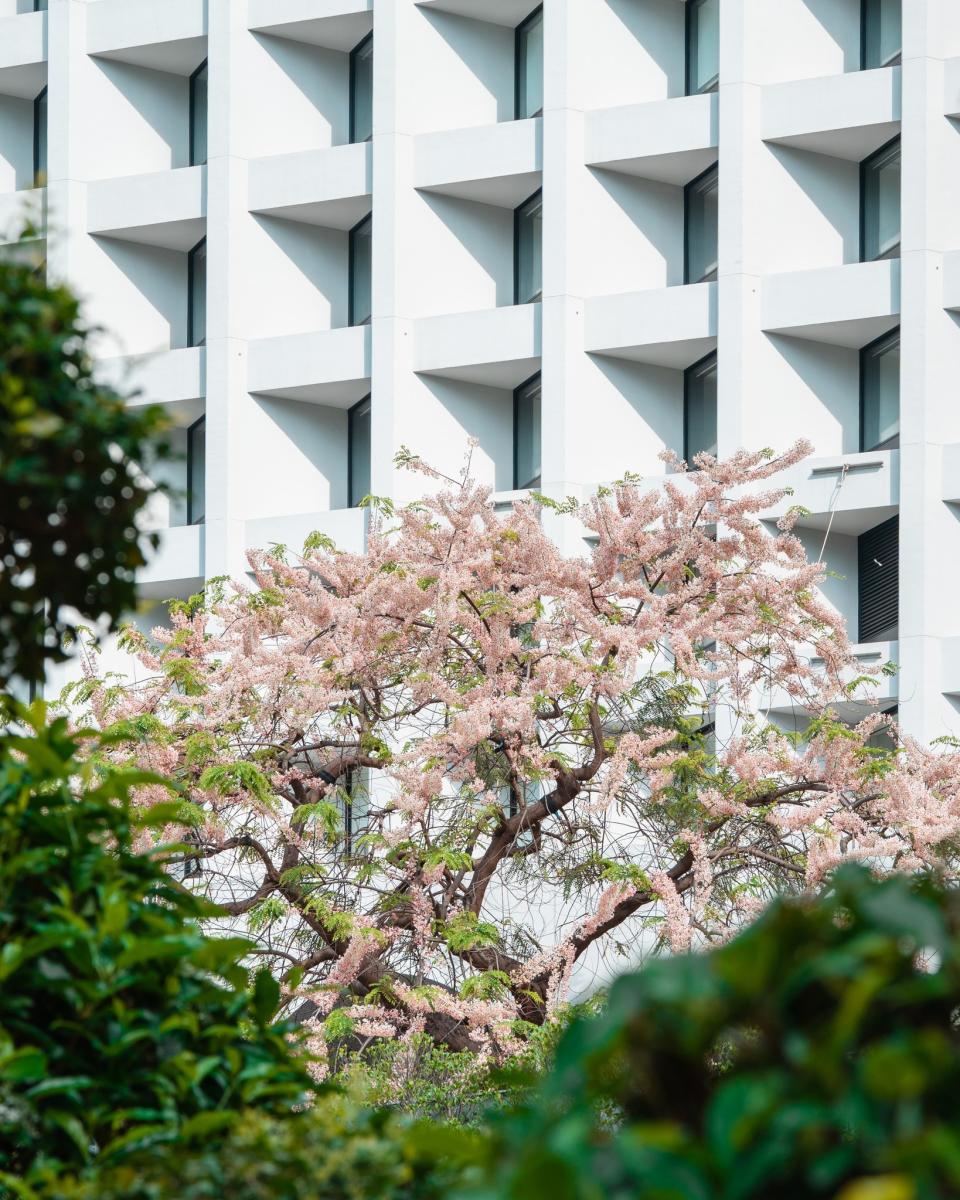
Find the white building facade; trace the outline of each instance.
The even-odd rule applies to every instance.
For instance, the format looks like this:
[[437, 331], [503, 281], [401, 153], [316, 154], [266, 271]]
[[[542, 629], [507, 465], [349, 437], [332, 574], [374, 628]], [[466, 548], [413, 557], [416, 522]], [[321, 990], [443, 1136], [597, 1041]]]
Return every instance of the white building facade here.
[[148, 600], [191, 594], [209, 577], [243, 572], [246, 549], [278, 542], [297, 547], [315, 529], [353, 550], [363, 544], [366, 514], [356, 503], [367, 491], [407, 500], [420, 484], [392, 462], [401, 444], [455, 474], [470, 436], [478, 439], [473, 468], [504, 499], [533, 485], [553, 497], [582, 496], [629, 471], [662, 477], [661, 452], [814, 443], [815, 456], [791, 473], [803, 541], [835, 571], [824, 590], [845, 616], [864, 663], [898, 662], [900, 675], [882, 682], [881, 699], [911, 733], [928, 740], [960, 728], [960, 202], [960, 3], [887, 0], [546, 0], [538, 9], [528, 0], [0, 0], [0, 225], [11, 237], [26, 207], [42, 205], [46, 231], [34, 250], [85, 298], [89, 320], [109, 331], [101, 340], [102, 372], [170, 410], [182, 459], [169, 471], [176, 493], [153, 514], [163, 541], [142, 582]]

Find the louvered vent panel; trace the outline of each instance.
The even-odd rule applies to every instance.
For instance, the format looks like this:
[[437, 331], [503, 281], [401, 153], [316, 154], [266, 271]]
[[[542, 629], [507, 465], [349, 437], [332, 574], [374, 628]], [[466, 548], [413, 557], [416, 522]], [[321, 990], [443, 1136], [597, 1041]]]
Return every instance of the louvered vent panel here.
[[892, 639], [897, 636], [899, 572], [899, 518], [895, 516], [861, 535], [858, 540], [859, 578], [859, 642], [866, 642]]

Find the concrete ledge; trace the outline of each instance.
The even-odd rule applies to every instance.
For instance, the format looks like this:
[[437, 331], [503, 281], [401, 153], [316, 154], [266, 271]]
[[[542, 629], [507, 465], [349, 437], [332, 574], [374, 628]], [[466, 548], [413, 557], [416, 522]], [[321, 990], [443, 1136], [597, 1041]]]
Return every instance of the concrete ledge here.
[[960, 251], [951, 251], [944, 254], [943, 259], [943, 267], [944, 307], [949, 310], [960, 311]]
[[598, 110], [587, 114], [585, 129], [585, 162], [590, 165], [678, 185], [685, 184], [705, 170], [717, 160], [719, 95], [714, 94], [687, 97]]
[[364, 143], [260, 158], [249, 162], [249, 211], [344, 230], [350, 229], [370, 211], [372, 171], [372, 144]]
[[941, 679], [941, 688], [944, 693], [954, 696], [960, 696], [960, 636], [950, 638], [944, 638], [940, 641], [942, 670]]
[[944, 114], [953, 117], [960, 117], [960, 57], [955, 57], [944, 61]]
[[0, 93], [24, 99], [33, 99], [45, 85], [47, 76], [47, 12], [36, 12], [0, 18]]
[[207, 16], [205, 0], [162, 0], [100, 0], [87, 6], [87, 50], [90, 55], [116, 59], [144, 67], [188, 75], [200, 65], [206, 55]]
[[960, 443], [954, 443], [943, 446], [942, 479], [942, 498], [946, 503], [960, 504]]
[[362, 399], [370, 390], [371, 331], [369, 325], [277, 337], [250, 341], [248, 351], [248, 388], [251, 393], [263, 394], [345, 408]]
[[197, 166], [91, 182], [88, 189], [88, 233], [183, 251], [187, 251], [203, 237], [205, 229], [206, 167]]
[[253, 31], [286, 38], [345, 52], [351, 50], [373, 29], [373, 0], [250, 0], [248, 11], [248, 26]]
[[[861, 697], [842, 702], [835, 706], [841, 719], [852, 722], [860, 721], [872, 713], [887, 709], [896, 704], [899, 696], [899, 676], [895, 675], [876, 675], [874, 685], [863, 686]], [[899, 663], [899, 641], [853, 644], [852, 649], [858, 666], [867, 669], [881, 667], [888, 662]], [[775, 688], [766, 711], [781, 717], [801, 715], [805, 712], [802, 703], [793, 699], [783, 688]], [[824, 666], [822, 661], [815, 658], [810, 661], [814, 668]]]
[[761, 313], [763, 330], [853, 348], [861, 347], [898, 325], [900, 309], [900, 260], [882, 261], [768, 275], [763, 282]]
[[206, 388], [205, 350], [202, 346], [170, 350], [155, 354], [120, 357], [101, 360], [96, 364], [97, 377], [127, 395], [134, 394], [130, 402], [135, 405], [163, 404], [180, 423], [187, 424], [201, 415]]
[[415, 327], [414, 368], [416, 372], [435, 375], [502, 388], [516, 388], [538, 370], [541, 351], [541, 312], [539, 303], [424, 318], [417, 321]]
[[272, 544], [283, 544], [295, 552], [300, 551], [311, 533], [318, 532], [331, 538], [340, 550], [358, 554], [365, 550], [368, 515], [367, 509], [351, 508], [338, 510], [253, 519], [246, 522], [245, 541], [246, 549], [267, 549]]
[[764, 140], [859, 162], [898, 133], [901, 114], [901, 72], [899, 66], [768, 85], [763, 91], [762, 136]]
[[419, 135], [414, 141], [414, 186], [419, 189], [509, 208], [516, 208], [540, 186], [542, 167], [542, 122], [540, 118], [523, 120]]
[[[149, 598], [164, 599], [179, 595], [189, 594], [202, 586], [205, 530], [201, 524], [169, 528], [161, 531], [160, 545], [155, 553], [147, 548], [148, 563], [138, 575], [140, 593]], [[190, 591], [183, 592], [186, 586]]]
[[426, 9], [434, 9], [510, 27], [515, 27], [527, 17], [535, 6], [530, 0], [416, 0], [417, 6]]
[[770, 517], [779, 517], [795, 506], [801, 506], [809, 512], [797, 521], [797, 527], [824, 530], [829, 526], [832, 533], [857, 536], [898, 512], [900, 492], [900, 452], [895, 449], [840, 456], [809, 458], [777, 476], [772, 482], [776, 486], [792, 487], [794, 494], [784, 499], [771, 513]]
[[716, 348], [717, 328], [717, 283], [703, 283], [591, 298], [586, 301], [585, 326], [585, 349], [589, 352], [683, 370]]

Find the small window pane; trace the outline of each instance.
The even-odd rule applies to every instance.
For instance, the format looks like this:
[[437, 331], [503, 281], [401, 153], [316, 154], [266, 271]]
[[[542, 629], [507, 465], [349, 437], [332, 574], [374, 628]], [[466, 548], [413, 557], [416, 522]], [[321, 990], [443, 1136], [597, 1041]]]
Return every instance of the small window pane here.
[[351, 53], [350, 68], [350, 142], [363, 142], [372, 138], [373, 96], [373, 36], [371, 33]]
[[206, 61], [190, 78], [190, 165], [201, 165], [207, 162], [208, 89], [208, 71]]
[[863, 451], [895, 448], [899, 446], [900, 389], [900, 333], [896, 333], [866, 348], [861, 353], [862, 388], [862, 426], [861, 447]]
[[516, 38], [516, 119], [528, 118], [541, 114], [543, 106], [543, 14], [541, 8], [527, 18], [518, 28]]
[[718, 170], [716, 166], [699, 179], [688, 185], [686, 192], [686, 283], [694, 283], [716, 279], [718, 262]]
[[34, 0], [33, 7], [33, 11], [48, 11], [48, 0]]
[[687, 94], [697, 94], [717, 89], [719, 78], [719, 0], [688, 0], [687, 11], [688, 62], [687, 67]]
[[684, 457], [689, 465], [699, 452], [717, 456], [717, 355], [712, 355], [707, 359], [692, 367], [685, 373], [684, 406]]
[[862, 255], [863, 261], [899, 257], [901, 232], [901, 165], [899, 138], [896, 143], [883, 149], [862, 164], [862, 192], [861, 196], [863, 237]]
[[205, 519], [205, 418], [201, 418], [188, 429], [188, 524], [203, 524]]
[[891, 65], [900, 62], [902, 46], [902, 27], [901, 0], [863, 0], [863, 68], [870, 69]]
[[372, 247], [372, 220], [369, 216], [350, 232], [349, 256], [350, 262], [350, 300], [349, 325], [362, 325], [370, 322], [372, 311], [371, 305]]
[[371, 485], [371, 402], [369, 396], [348, 411], [348, 507], [355, 507], [370, 493]]
[[202, 346], [206, 342], [206, 242], [204, 238], [190, 253], [188, 259], [188, 282], [189, 290], [188, 313], [188, 346]]
[[542, 198], [539, 192], [516, 211], [515, 223], [516, 255], [516, 272], [515, 303], [522, 304], [540, 300], [542, 288]]
[[541, 382], [539, 374], [516, 391], [514, 399], [515, 443], [515, 458], [514, 487], [518, 489], [541, 487]]
[[36, 98], [34, 105], [34, 180], [35, 186], [43, 186], [46, 182], [48, 170], [48, 91], [45, 87]]

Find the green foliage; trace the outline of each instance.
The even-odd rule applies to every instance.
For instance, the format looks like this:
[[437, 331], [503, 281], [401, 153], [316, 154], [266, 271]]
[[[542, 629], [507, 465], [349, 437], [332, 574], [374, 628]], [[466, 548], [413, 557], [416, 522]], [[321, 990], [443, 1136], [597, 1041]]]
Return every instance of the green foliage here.
[[134, 518], [153, 488], [134, 467], [149, 444], [156, 455], [165, 449], [155, 442], [164, 422], [159, 407], [126, 407], [122, 398], [94, 381], [88, 347], [88, 333], [80, 322], [78, 301], [65, 289], [48, 285], [40, 272], [28, 263], [0, 261], [0, 687], [8, 686], [12, 678], [41, 682], [46, 660], [60, 661], [80, 628], [66, 610], [70, 606], [87, 619], [117, 618], [136, 603], [134, 573], [144, 562]]
[[819, 901], [780, 901], [735, 941], [709, 954], [661, 960], [617, 982], [601, 1018], [575, 1023], [560, 1042], [555, 1068], [531, 1101], [495, 1121], [487, 1185], [477, 1193], [487, 1200], [751, 1200], [775, 1196], [780, 1200], [945, 1200], [960, 1193], [960, 1127], [955, 1110], [960, 1081], [960, 1042], [955, 1015], [960, 988], [960, 894], [943, 891], [934, 881], [895, 877], [879, 883], [858, 867], [838, 871], [832, 893]]
[[236, 1111], [254, 1105], [266, 1112], [285, 1113], [302, 1100], [310, 1083], [305, 1068], [288, 1043], [286, 1027], [272, 1024], [279, 996], [276, 982], [264, 971], [250, 987], [243, 959], [252, 947], [245, 939], [207, 937], [197, 920], [216, 911], [175, 883], [155, 856], [135, 853], [134, 837], [170, 820], [177, 803], [158, 805], [139, 820], [130, 804], [130, 788], [156, 781], [140, 772], [112, 771], [99, 776], [62, 719], [46, 726], [43, 705], [18, 714], [31, 736], [0, 736], [0, 1180], [34, 1180], [64, 1168], [119, 1160], [147, 1144], [161, 1144], [229, 1122]]

